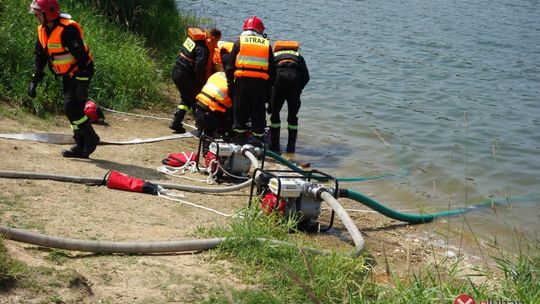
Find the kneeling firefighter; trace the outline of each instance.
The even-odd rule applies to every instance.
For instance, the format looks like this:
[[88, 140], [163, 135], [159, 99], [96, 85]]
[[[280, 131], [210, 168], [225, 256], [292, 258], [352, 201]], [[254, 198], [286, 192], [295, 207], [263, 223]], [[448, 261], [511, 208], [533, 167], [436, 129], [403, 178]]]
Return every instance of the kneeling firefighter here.
[[88, 89], [90, 81], [94, 73], [93, 57], [88, 47], [84, 41], [84, 36], [81, 26], [76, 22], [70, 19], [69, 15], [60, 13], [60, 7], [57, 0], [35, 0], [31, 3], [29, 12], [34, 15], [39, 22], [37, 29], [38, 38], [35, 44], [35, 56], [34, 71], [28, 89], [28, 95], [33, 99], [36, 95], [37, 84], [44, 78], [43, 68], [48, 64], [52, 72], [58, 76], [62, 76], [64, 99], [64, 111], [71, 124], [74, 135], [75, 143], [70, 149], [61, 151], [64, 157], [88, 158], [95, 150], [100, 140], [84, 111], [85, 105], [88, 99]]
[[225, 136], [230, 136], [232, 131], [232, 101], [228, 94], [227, 78], [224, 72], [217, 72], [210, 77], [200, 93], [196, 97], [197, 100], [195, 108], [194, 117], [196, 121], [196, 125], [200, 132], [211, 137], [216, 137], [216, 135]]
[[203, 31], [197, 28], [188, 28], [187, 36], [178, 53], [172, 75], [173, 80], [180, 93], [181, 101], [172, 121], [168, 127], [177, 133], [182, 133], [186, 132], [182, 125], [182, 122], [186, 113], [191, 113], [195, 104], [196, 96], [201, 90], [204, 85], [211, 74], [214, 52], [217, 46], [217, 42], [221, 37], [221, 31], [214, 28]]
[[288, 126], [288, 139], [286, 151], [290, 153], [295, 152], [296, 141], [298, 130], [298, 114], [301, 104], [300, 97], [303, 89], [310, 80], [308, 69], [305, 61], [298, 51], [300, 44], [296, 41], [276, 41], [274, 45], [274, 61], [276, 64], [276, 77], [272, 91], [272, 97], [268, 111], [271, 115], [270, 120], [271, 142], [270, 149], [275, 152], [280, 153], [280, 112], [285, 101], [287, 101], [288, 109], [288, 114], [287, 118]]

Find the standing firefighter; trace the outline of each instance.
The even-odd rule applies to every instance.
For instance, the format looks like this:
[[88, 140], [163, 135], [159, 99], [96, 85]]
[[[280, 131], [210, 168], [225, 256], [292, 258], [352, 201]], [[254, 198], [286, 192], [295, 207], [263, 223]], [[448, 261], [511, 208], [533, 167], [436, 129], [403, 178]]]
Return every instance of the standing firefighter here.
[[35, 45], [35, 57], [34, 72], [28, 88], [28, 95], [33, 98], [36, 96], [36, 90], [37, 86], [44, 76], [43, 68], [48, 64], [55, 75], [62, 76], [64, 99], [64, 111], [71, 124], [76, 144], [69, 149], [61, 151], [64, 157], [88, 158], [95, 150], [100, 140], [84, 111], [85, 105], [88, 98], [88, 91], [89, 83], [94, 71], [93, 57], [84, 41], [84, 36], [81, 26], [76, 22], [70, 19], [69, 15], [60, 13], [60, 7], [57, 0], [34, 0], [30, 6], [30, 11], [40, 23], [37, 28], [38, 39]]
[[290, 153], [296, 152], [295, 150], [298, 128], [298, 114], [301, 104], [300, 96], [303, 89], [310, 79], [308, 70], [304, 58], [298, 53], [299, 45], [298, 41], [276, 41], [274, 45], [274, 52], [276, 67], [276, 79], [274, 84], [270, 106], [271, 122], [270, 128], [271, 132], [271, 142], [270, 149], [275, 152], [280, 152], [280, 112], [286, 99], [288, 110], [287, 123], [288, 121], [288, 139], [286, 151]]
[[183, 120], [186, 112], [191, 113], [195, 104], [196, 97], [212, 73], [212, 68], [214, 52], [217, 46], [217, 42], [221, 37], [221, 32], [214, 28], [203, 31], [197, 28], [188, 28], [187, 35], [188, 36], [180, 48], [173, 71], [172, 78], [180, 93], [181, 101], [172, 121], [168, 127], [177, 133], [182, 133], [186, 132], [182, 125]]
[[235, 133], [236, 141], [240, 143], [245, 142], [248, 129], [248, 122], [251, 118], [252, 130], [255, 139], [262, 141], [266, 125], [265, 104], [268, 100], [270, 96], [271, 84], [274, 77], [274, 58], [272, 50], [264, 32], [265, 28], [261, 19], [253, 15], [244, 21], [243, 30], [238, 40], [236, 40], [230, 54], [223, 63], [229, 87], [229, 94], [233, 99], [233, 114], [234, 118], [233, 129]]

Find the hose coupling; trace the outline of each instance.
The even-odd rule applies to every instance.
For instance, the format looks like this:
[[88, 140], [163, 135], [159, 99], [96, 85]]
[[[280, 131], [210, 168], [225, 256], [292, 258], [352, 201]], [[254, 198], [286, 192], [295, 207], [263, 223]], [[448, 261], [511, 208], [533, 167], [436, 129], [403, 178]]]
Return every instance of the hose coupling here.
[[328, 189], [318, 184], [316, 184], [309, 182], [305, 182], [302, 186], [302, 190], [304, 194], [309, 195], [313, 197], [317, 200], [321, 200], [321, 196], [323, 192], [328, 192]]
[[241, 147], [240, 151], [242, 155], [247, 157], [246, 154], [246, 152], [249, 152], [255, 155], [255, 147], [253, 145], [249, 144], [246, 144]]

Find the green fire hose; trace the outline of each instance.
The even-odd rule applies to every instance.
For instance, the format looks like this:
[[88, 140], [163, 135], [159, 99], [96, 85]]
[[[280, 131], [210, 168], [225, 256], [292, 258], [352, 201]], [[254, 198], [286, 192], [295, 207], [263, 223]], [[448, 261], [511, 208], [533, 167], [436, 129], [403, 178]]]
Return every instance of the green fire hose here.
[[339, 190], [338, 196], [348, 198], [356, 201], [390, 218], [412, 224], [417, 224], [430, 222], [439, 217], [446, 217], [464, 214], [464, 213], [484, 207], [490, 206], [495, 203], [495, 199], [488, 198], [483, 200], [476, 204], [468, 207], [425, 214], [415, 214], [400, 212], [389, 208], [361, 193], [350, 189]]
[[[402, 174], [385, 173], [385, 174], [363, 177], [353, 177], [337, 178], [337, 181], [348, 182], [359, 181], [378, 180], [403, 177], [407, 175], [406, 169], [401, 168]], [[266, 150], [265, 155], [270, 157], [281, 163], [294, 171], [299, 173], [305, 175], [309, 174], [309, 172], [302, 169], [273, 151]], [[327, 180], [327, 178], [322, 176], [316, 176], [316, 174], [313, 178], [320, 181], [323, 180]]]

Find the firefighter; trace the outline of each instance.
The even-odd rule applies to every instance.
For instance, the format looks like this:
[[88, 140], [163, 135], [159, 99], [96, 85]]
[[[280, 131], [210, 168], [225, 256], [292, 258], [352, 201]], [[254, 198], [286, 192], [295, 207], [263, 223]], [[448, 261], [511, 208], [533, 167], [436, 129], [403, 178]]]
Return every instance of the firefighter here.
[[230, 136], [232, 125], [232, 101], [228, 94], [227, 79], [224, 72], [216, 72], [210, 77], [200, 93], [196, 97], [197, 101], [195, 107], [194, 116], [198, 130], [203, 134], [213, 137], [221, 136], [226, 137]]
[[217, 42], [221, 37], [221, 31], [215, 28], [207, 29], [206, 31], [196, 28], [188, 28], [187, 37], [182, 45], [176, 58], [176, 63], [173, 70], [172, 77], [174, 82], [180, 93], [181, 101], [172, 121], [168, 127], [177, 133], [184, 133], [186, 132], [182, 125], [182, 122], [186, 113], [191, 113], [195, 104], [196, 96], [201, 90], [204, 85], [211, 74], [214, 52], [217, 46]]
[[274, 60], [276, 64], [276, 77], [272, 91], [272, 96], [268, 112], [271, 114], [270, 121], [271, 140], [270, 149], [275, 152], [280, 153], [280, 112], [285, 101], [287, 101], [288, 114], [287, 118], [288, 126], [288, 138], [286, 151], [294, 154], [298, 130], [298, 114], [301, 104], [300, 96], [304, 88], [310, 79], [308, 69], [305, 60], [299, 52], [299, 43], [296, 41], [276, 41], [274, 44]]
[[223, 41], [218, 41], [217, 43], [217, 47], [215, 50], [213, 60], [214, 68], [215, 72], [222, 71], [224, 71], [223, 64], [222, 60], [226, 57], [224, 56], [228, 54], [231, 52], [233, 46], [233, 42]]
[[233, 130], [235, 134], [235, 138], [238, 143], [245, 143], [248, 130], [248, 123], [251, 119], [252, 132], [255, 139], [262, 141], [266, 124], [265, 104], [270, 98], [271, 85], [274, 78], [274, 58], [272, 50], [264, 32], [265, 26], [260, 18], [253, 16], [246, 19], [243, 26], [243, 31], [240, 36], [235, 42], [230, 54], [224, 62], [224, 66], [229, 88], [229, 94], [233, 99]]
[[62, 76], [64, 99], [64, 112], [71, 124], [76, 144], [69, 149], [62, 151], [63, 157], [88, 158], [95, 150], [100, 140], [84, 111], [85, 105], [88, 99], [88, 89], [90, 81], [94, 73], [94, 65], [92, 55], [84, 40], [84, 35], [81, 27], [77, 22], [73, 21], [69, 15], [60, 13], [60, 7], [57, 0], [34, 0], [30, 5], [30, 12], [39, 22], [37, 29], [38, 38], [35, 44], [35, 60], [32, 78], [28, 88], [28, 95], [33, 99], [36, 95], [36, 90], [39, 83], [44, 77], [44, 67], [48, 64], [52, 72], [58, 76]]

